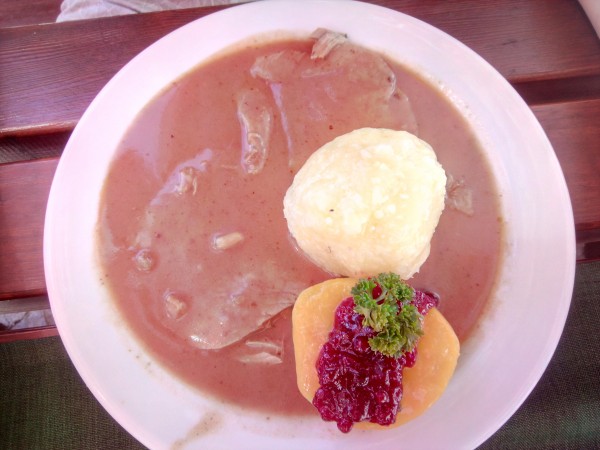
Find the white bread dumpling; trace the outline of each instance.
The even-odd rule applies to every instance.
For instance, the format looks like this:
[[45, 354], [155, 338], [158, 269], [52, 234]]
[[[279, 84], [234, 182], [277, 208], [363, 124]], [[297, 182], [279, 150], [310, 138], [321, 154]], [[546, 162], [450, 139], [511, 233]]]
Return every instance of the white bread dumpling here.
[[417, 272], [430, 253], [430, 242], [444, 207], [446, 175], [430, 145], [408, 132], [385, 129], [363, 128], [338, 137], [313, 153], [296, 175], [284, 198], [284, 213], [291, 233], [300, 248], [320, 267], [333, 274], [354, 277], [374, 276], [382, 272], [394, 272], [406, 280]]

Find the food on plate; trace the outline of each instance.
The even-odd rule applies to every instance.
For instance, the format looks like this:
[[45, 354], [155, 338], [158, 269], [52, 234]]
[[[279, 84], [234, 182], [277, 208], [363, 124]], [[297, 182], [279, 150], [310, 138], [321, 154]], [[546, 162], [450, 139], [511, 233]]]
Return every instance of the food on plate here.
[[[309, 288], [301, 293], [293, 309], [293, 334], [298, 387], [303, 396], [317, 408], [324, 420], [336, 421], [341, 431], [348, 432], [356, 422], [358, 428], [381, 428], [380, 425], [397, 426], [415, 418], [426, 410], [441, 396], [454, 372], [460, 351], [459, 341], [452, 328], [435, 306], [438, 300], [430, 294], [410, 288], [396, 274], [380, 274], [377, 278], [360, 280], [349, 278], [331, 279]], [[390, 313], [373, 310], [384, 307], [375, 300], [383, 302]], [[388, 325], [389, 314], [397, 319], [398, 324]], [[376, 328], [383, 320], [384, 326]]]
[[430, 253], [430, 242], [444, 207], [446, 176], [431, 146], [411, 133], [386, 129], [362, 128], [338, 137], [314, 152], [298, 172], [284, 199], [284, 213], [291, 233], [300, 248], [320, 267], [333, 274], [354, 277], [370, 276], [389, 271], [399, 274], [405, 280], [417, 272]]
[[126, 328], [130, 329], [156, 361], [205, 395], [249, 409], [271, 414], [314, 415], [314, 408], [298, 393], [292, 339], [291, 308], [300, 292], [331, 277], [299, 251], [290, 236], [282, 210], [283, 198], [297, 172], [316, 149], [344, 134], [363, 127], [408, 131], [431, 145], [446, 172], [472, 193], [468, 214], [446, 207], [432, 239], [430, 257], [410, 281], [414, 287], [438, 293], [441, 299], [439, 307], [461, 340], [469, 338], [493, 290], [499, 264], [502, 230], [496, 187], [479, 143], [459, 110], [435, 83], [382, 54], [357, 45], [351, 37], [321, 31], [312, 37], [266, 36], [249, 40], [208, 60], [163, 89], [141, 112], [122, 138], [106, 177], [100, 206], [97, 232], [99, 273]]

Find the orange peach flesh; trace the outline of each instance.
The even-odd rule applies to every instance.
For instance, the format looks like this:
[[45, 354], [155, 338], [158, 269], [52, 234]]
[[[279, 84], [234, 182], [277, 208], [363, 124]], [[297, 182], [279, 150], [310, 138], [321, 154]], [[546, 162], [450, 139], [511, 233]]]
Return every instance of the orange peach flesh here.
[[[451, 326], [437, 309], [433, 308], [425, 317], [423, 325], [424, 333], [417, 346], [418, 351], [415, 365], [411, 368], [405, 368], [403, 372], [403, 397], [401, 401], [401, 409], [394, 424], [386, 428], [392, 428], [407, 422], [422, 414], [441, 396], [454, 372], [460, 351], [459, 341]], [[347, 278], [340, 278], [326, 281], [304, 290], [297, 299], [292, 313], [293, 335], [298, 389], [310, 403], [319, 387], [316, 364], [320, 351], [333, 327], [335, 310], [341, 301], [350, 296], [350, 291], [358, 280]], [[380, 425], [362, 421], [355, 427], [365, 429], [383, 429]]]

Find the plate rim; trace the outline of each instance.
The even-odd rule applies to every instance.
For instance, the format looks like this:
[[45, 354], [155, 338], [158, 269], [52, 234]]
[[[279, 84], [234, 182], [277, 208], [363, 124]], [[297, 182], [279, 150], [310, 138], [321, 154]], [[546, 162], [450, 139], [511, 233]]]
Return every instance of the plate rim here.
[[[137, 56], [114, 76], [101, 91], [84, 114], [74, 132], [59, 162], [50, 193], [44, 229], [44, 263], [48, 293], [53, 310], [59, 310], [56, 279], [50, 276], [56, 272], [52, 260], [61, 249], [57, 249], [51, 234], [57, 225], [55, 214], [66, 212], [60, 201], [58, 183], [66, 176], [65, 171], [69, 170], [68, 164], [76, 144], [71, 144], [71, 139], [75, 142], [79, 139], [79, 131], [88, 124], [88, 117], [93, 115], [95, 110], [113, 90], [112, 86], [118, 84], [126, 71], [140, 60], [153, 52], [167, 41], [173, 41], [175, 36], [221, 16], [250, 13], [270, 8], [276, 2], [257, 2], [235, 6], [196, 20], [187, 24], [162, 38]], [[570, 297], [573, 290], [575, 269], [575, 239], [572, 209], [567, 186], [554, 151], [546, 163], [555, 169], [562, 198], [560, 204], [570, 212], [570, 217], [565, 217], [564, 230], [570, 244], [565, 246], [565, 254], [571, 257], [566, 261], [564, 273], [563, 295]], [[529, 380], [518, 395], [523, 400], [504, 411], [502, 425], [518, 408], [533, 389], [550, 361], [563, 330], [570, 302], [562, 302], [554, 323], [552, 335], [556, 337], [545, 344], [553, 350], [546, 357], [538, 361], [532, 372]], [[93, 377], [80, 360], [80, 354], [71, 336], [72, 330], [63, 322], [63, 317], [60, 312], [57, 317], [57, 327], [67, 350], [77, 369], [88, 386], [107, 411], [114, 411], [114, 406], [102, 391], [96, 388], [93, 382], [88, 383]], [[445, 33], [419, 20], [402, 13], [375, 5], [346, 0], [344, 8], [364, 8], [370, 12], [386, 10], [383, 15], [395, 15], [400, 20], [416, 21], [442, 35], [451, 42], [465, 50], [499, 76], [508, 87], [514, 92], [513, 88], [482, 58], [463, 44]], [[121, 424], [140, 441], [150, 443], [152, 447], [161, 447], [165, 442], [148, 440], [143, 431], [135, 430], [131, 431]], [[539, 123], [527, 105], [521, 100], [538, 129], [534, 131], [545, 139], [545, 145], [552, 150], [552, 147]], [[468, 445], [478, 445], [492, 435], [499, 427], [491, 426], [485, 432], [486, 436], [481, 440], [472, 440]], [[304, 4], [339, 4], [342, 0], [311, 0]], [[291, 5], [299, 3], [292, 0], [281, 0], [276, 3]]]

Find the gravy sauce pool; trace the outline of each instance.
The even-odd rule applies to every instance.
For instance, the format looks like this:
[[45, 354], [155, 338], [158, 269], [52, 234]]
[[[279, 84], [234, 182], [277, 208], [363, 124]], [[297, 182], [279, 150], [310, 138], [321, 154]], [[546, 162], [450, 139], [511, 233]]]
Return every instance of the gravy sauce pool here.
[[[140, 114], [120, 145], [105, 183], [98, 224], [98, 245], [102, 274], [123, 317], [151, 354], [184, 381], [226, 402], [271, 414], [314, 414], [314, 409], [297, 391], [291, 332], [291, 304], [302, 289], [331, 277], [301, 256], [290, 240], [282, 210], [282, 199], [296, 172], [312, 151], [339, 135], [364, 126], [407, 129], [431, 144], [444, 168], [472, 198], [472, 215], [446, 206], [433, 240], [430, 257], [410, 284], [440, 294], [440, 308], [463, 342], [471, 333], [492, 292], [500, 260], [502, 229], [495, 185], [482, 152], [463, 118], [436, 88], [407, 69], [348, 43], [338, 46], [322, 61], [310, 61], [313, 39], [252, 45], [218, 58], [183, 76], [154, 99]], [[361, 64], [340, 77], [353, 57]], [[317, 64], [320, 71], [315, 74], [310, 64]], [[380, 107], [382, 94], [388, 103]], [[296, 73], [306, 75], [298, 81]]]

